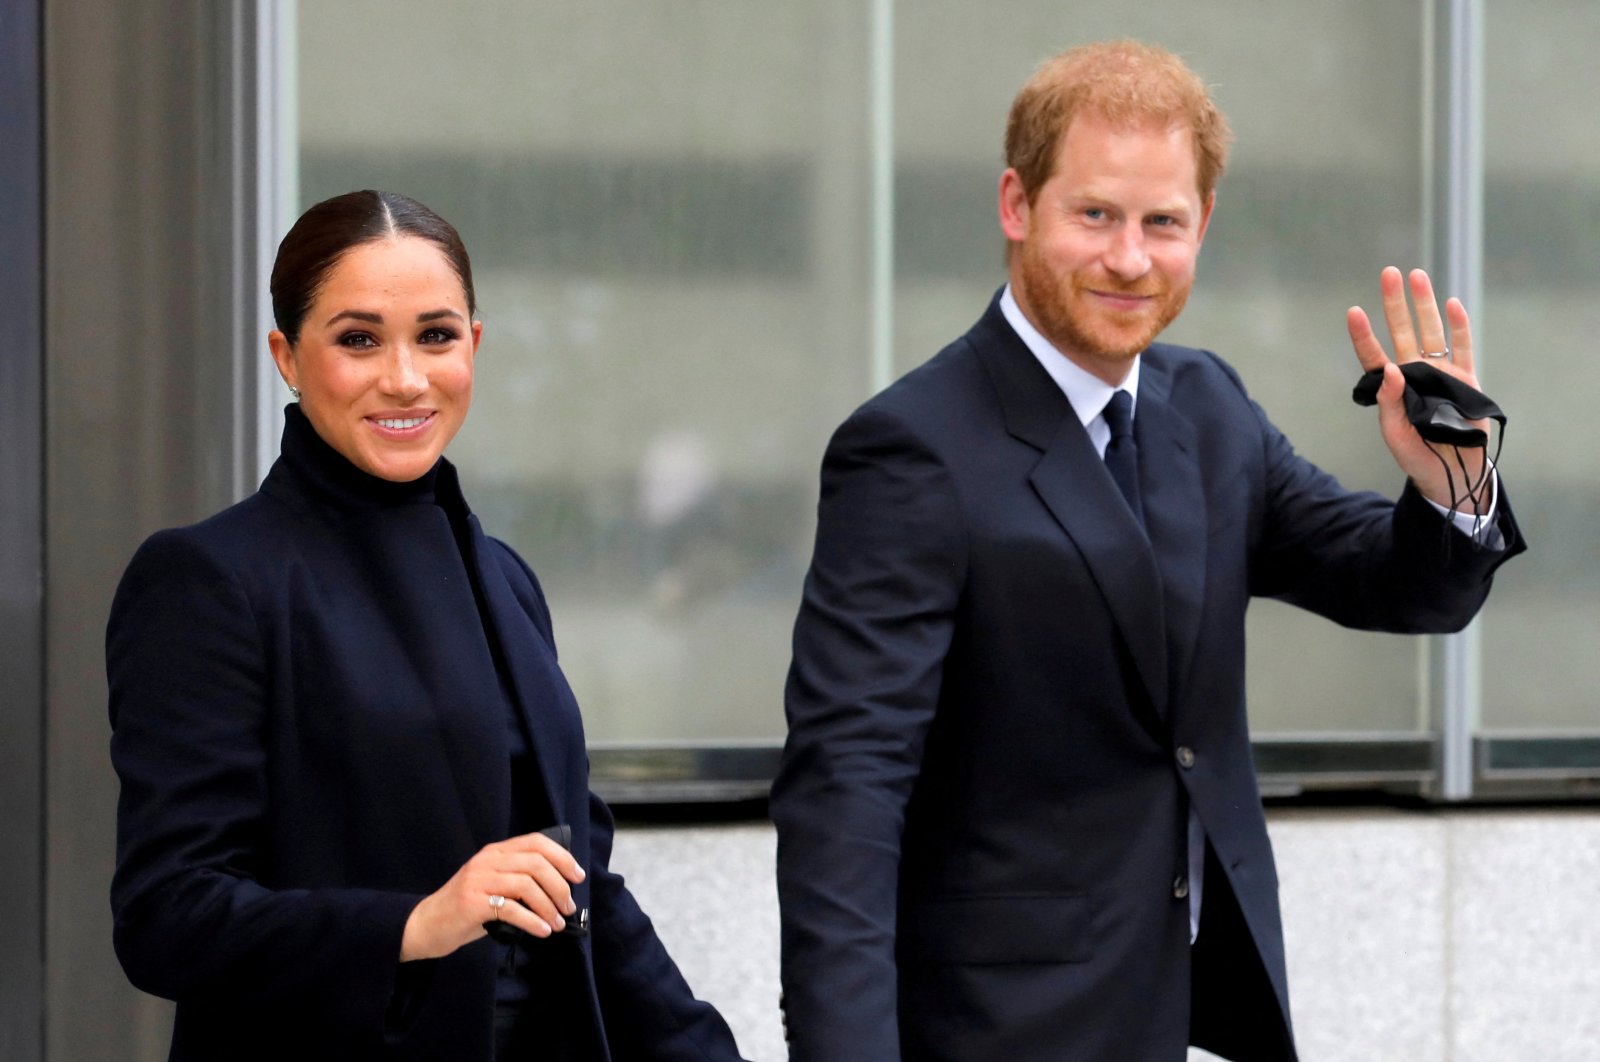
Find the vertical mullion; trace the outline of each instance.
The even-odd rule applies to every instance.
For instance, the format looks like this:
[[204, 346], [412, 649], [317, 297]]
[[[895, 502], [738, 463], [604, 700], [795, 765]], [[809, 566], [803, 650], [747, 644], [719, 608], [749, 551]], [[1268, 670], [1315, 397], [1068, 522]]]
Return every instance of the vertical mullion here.
[[29, 0], [0, 8], [0, 141], [8, 147], [0, 156], [0, 186], [7, 190], [0, 206], [0, 296], [8, 310], [7, 352], [0, 360], [0, 479], [5, 493], [0, 508], [0, 756], [0, 912], [0, 1058], [36, 1062], [44, 1056], [44, 875], [45, 853], [44, 703], [43, 286], [43, 153], [42, 28], [40, 4]]
[[253, 203], [244, 206], [254, 224], [249, 243], [239, 249], [240, 259], [253, 262], [253, 281], [241, 317], [251, 332], [242, 342], [243, 378], [254, 382], [254, 486], [259, 483], [277, 455], [283, 420], [281, 410], [287, 394], [266, 349], [266, 335], [274, 325], [267, 287], [278, 241], [298, 212], [298, 141], [296, 68], [297, 46], [297, 0], [262, 0], [257, 5], [254, 32]]
[[[1483, 280], [1483, 0], [1439, 0], [1432, 23], [1433, 73], [1430, 221], [1432, 265], [1438, 291], [1460, 297], [1471, 311], [1481, 311]], [[1473, 792], [1473, 745], [1481, 714], [1481, 632], [1476, 620], [1460, 633], [1436, 638], [1432, 658], [1433, 711], [1440, 735], [1439, 798], [1452, 801], [1469, 799]], [[1481, 377], [1482, 321], [1474, 322], [1474, 354]]]
[[256, 370], [249, 358], [253, 350], [250, 339], [255, 323], [257, 272], [252, 250], [257, 201], [255, 174], [259, 139], [255, 134], [259, 118], [256, 67], [259, 54], [259, 19], [251, 2], [235, 0], [226, 30], [230, 61], [225, 75], [228, 87], [229, 121], [226, 133], [230, 147], [229, 172], [227, 177], [230, 199], [228, 245], [226, 251], [230, 273], [227, 329], [231, 339], [233, 366], [229, 381], [231, 405], [231, 494], [238, 499], [251, 492], [255, 486], [257, 421]]
[[894, 0], [872, 0], [870, 77], [871, 83], [871, 341], [870, 388], [875, 393], [888, 385], [893, 378], [894, 294], [894, 136], [893, 113], [894, 83]]

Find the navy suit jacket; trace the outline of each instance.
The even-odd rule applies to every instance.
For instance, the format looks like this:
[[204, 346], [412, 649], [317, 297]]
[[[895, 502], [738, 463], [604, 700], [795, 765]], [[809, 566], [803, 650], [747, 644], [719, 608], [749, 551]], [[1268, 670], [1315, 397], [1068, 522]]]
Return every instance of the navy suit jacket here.
[[[1293, 1058], [1276, 875], [1252, 763], [1245, 713], [1245, 610], [1251, 594], [1286, 599], [1349, 626], [1408, 633], [1460, 629], [1485, 599], [1494, 567], [1523, 547], [1503, 494], [1498, 516], [1506, 550], [1478, 551], [1408, 486], [1398, 502], [1346, 489], [1294, 453], [1223, 362], [1210, 353], [1158, 344], [1143, 353], [1136, 425], [1146, 538], [1066, 398], [993, 305], [967, 335], [857, 410], [833, 436], [824, 459], [816, 546], [796, 626], [786, 704], [790, 730], [770, 806], [778, 829], [784, 988], [792, 1058], [806, 1062], [1182, 1059], [1189, 1038], [1230, 1058]], [[1193, 803], [1212, 849], [1200, 939], [1192, 954], [1185, 884], [1187, 813]]]
[[[620, 877], [608, 869], [613, 822], [590, 791], [579, 708], [557, 665], [549, 612], [533, 572], [469, 516], [464, 561], [444, 508], [361, 473], [325, 445], [292, 407], [283, 450], [259, 493], [199, 525], [157, 533], [140, 548], [119, 586], [107, 632], [113, 759], [122, 783], [113, 902], [116, 951], [136, 987], [178, 1001], [173, 1059], [489, 1059], [497, 948], [486, 938], [437, 961], [398, 964], [401, 936], [410, 910], [484, 845], [505, 838], [511, 807], [505, 703], [484, 627], [487, 620], [504, 652], [512, 701], [531, 736], [554, 820], [572, 825], [572, 848], [587, 873], [574, 900], [592, 911], [591, 937], [544, 940], [542, 987], [577, 985], [569, 1033], [598, 1059], [725, 1060], [739, 1057], [728, 1029], [711, 1007], [695, 1000]], [[434, 492], [465, 513], [453, 467], [441, 460]], [[481, 617], [465, 564], [474, 564], [486, 599]]]

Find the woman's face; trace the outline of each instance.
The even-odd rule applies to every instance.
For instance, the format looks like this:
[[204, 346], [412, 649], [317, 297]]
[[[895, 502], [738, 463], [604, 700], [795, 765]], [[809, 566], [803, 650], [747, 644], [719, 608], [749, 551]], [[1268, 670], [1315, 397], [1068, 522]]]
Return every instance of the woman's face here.
[[446, 255], [429, 240], [403, 236], [360, 244], [347, 252], [332, 267], [303, 321], [298, 341], [291, 346], [281, 331], [269, 333], [271, 352], [286, 383], [300, 390], [300, 406], [320, 437], [356, 466], [387, 481], [408, 482], [427, 473], [465, 420], [471, 398], [474, 356], [481, 337], [481, 322], [471, 321], [463, 286]]

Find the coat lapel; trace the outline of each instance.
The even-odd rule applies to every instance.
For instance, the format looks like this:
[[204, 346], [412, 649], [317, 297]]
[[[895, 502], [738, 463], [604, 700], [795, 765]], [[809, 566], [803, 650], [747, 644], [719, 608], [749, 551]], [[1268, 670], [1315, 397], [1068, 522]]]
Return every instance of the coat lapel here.
[[438, 742], [459, 798], [456, 804], [471, 849], [500, 838], [509, 802], [509, 777], [505, 770], [505, 727], [492, 659], [469, 582], [444, 511], [432, 504], [413, 504], [375, 511], [352, 522], [350, 538], [361, 544], [357, 562], [366, 568], [363, 585], [382, 587], [383, 612], [400, 638], [397, 654], [414, 673], [413, 681], [438, 720]]
[[[995, 300], [968, 337], [995, 385], [1009, 434], [1044, 452], [1028, 477], [1033, 490], [1076, 546], [1089, 569], [1126, 644], [1156, 715], [1165, 718], [1168, 699], [1168, 670], [1163, 585], [1155, 551], [1136, 521], [1066, 397], [1006, 321]], [[1141, 439], [1141, 478], [1145, 470]], [[1136, 416], [1136, 432], [1143, 412]]]
[[1205, 584], [1208, 516], [1195, 427], [1171, 402], [1171, 376], [1159, 358], [1147, 354], [1142, 362], [1134, 432], [1140, 454], [1139, 473], [1148, 534], [1154, 550], [1162, 585], [1170, 686], [1175, 687], [1186, 679], [1197, 638]]
[[1034, 490], [1079, 549], [1127, 645], [1157, 714], [1165, 718], [1167, 698], [1167, 651], [1164, 631], [1162, 587], [1153, 550], [1077, 418], [1069, 418], [1029, 477]]
[[508, 671], [515, 710], [528, 734], [549, 804], [557, 822], [571, 822], [571, 814], [586, 813], [586, 809], [569, 809], [562, 798], [570, 789], [565, 760], [548, 754], [547, 749], [567, 747], [568, 735], [549, 733], [549, 728], [559, 726], [566, 713], [557, 710], [567, 704], [576, 716], [575, 702], [557, 664], [553, 650], [517, 598], [499, 565], [493, 561], [485, 535], [475, 515], [470, 522], [473, 562], [484, 593], [491, 634], [502, 648], [501, 658]]

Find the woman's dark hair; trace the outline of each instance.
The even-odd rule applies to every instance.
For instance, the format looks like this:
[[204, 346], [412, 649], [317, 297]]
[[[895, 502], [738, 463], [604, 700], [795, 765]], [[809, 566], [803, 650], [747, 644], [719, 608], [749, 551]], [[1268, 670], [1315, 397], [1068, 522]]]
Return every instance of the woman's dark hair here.
[[329, 272], [343, 255], [356, 246], [384, 238], [410, 236], [429, 240], [438, 246], [456, 271], [466, 295], [469, 316], [477, 311], [469, 256], [456, 228], [422, 203], [400, 194], [363, 189], [326, 199], [305, 211], [279, 244], [269, 283], [275, 324], [292, 345], [298, 341], [303, 320]]

